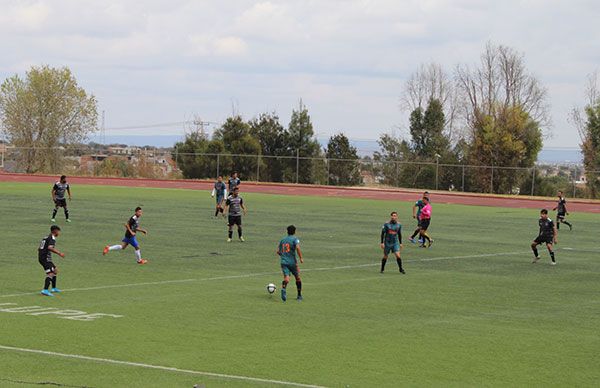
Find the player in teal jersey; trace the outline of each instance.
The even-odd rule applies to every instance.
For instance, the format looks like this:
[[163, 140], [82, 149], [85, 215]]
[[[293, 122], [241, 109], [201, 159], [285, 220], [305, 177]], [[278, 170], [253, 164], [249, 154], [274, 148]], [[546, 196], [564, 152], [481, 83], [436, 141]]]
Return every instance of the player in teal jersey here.
[[293, 224], [287, 227], [287, 236], [280, 240], [277, 251], [277, 253], [280, 257], [280, 263], [283, 274], [281, 297], [284, 302], [287, 300], [287, 293], [286, 288], [290, 279], [290, 274], [294, 276], [295, 278], [297, 290], [297, 300], [302, 302], [302, 284], [296, 256], [296, 253], [301, 264], [303, 261], [303, 257], [299, 245], [301, 241], [295, 236], [296, 228]]
[[398, 215], [396, 211], [392, 212], [390, 221], [384, 224], [381, 233], [381, 247], [384, 253], [381, 263], [381, 273], [384, 273], [386, 262], [390, 252], [394, 253], [399, 269], [400, 273], [405, 274], [402, 264], [402, 260], [400, 254], [402, 247], [401, 231], [402, 227], [398, 222]]
[[[413, 219], [417, 219], [417, 227], [409, 239], [410, 242], [415, 243], [416, 243], [415, 238], [419, 233], [420, 235], [421, 228], [420, 215], [422, 210], [425, 205], [425, 204], [422, 199], [420, 199], [414, 203], [412, 210], [413, 212]], [[423, 197], [429, 197], [429, 193], [430, 192], [426, 191], [423, 193]], [[423, 241], [422, 238], [419, 238], [419, 241], [422, 245]]]

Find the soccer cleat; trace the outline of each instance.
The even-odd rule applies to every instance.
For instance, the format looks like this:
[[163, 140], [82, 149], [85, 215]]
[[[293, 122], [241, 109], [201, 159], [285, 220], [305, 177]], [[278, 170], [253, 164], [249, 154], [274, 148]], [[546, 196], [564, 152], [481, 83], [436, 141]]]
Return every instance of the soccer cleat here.
[[71, 223], [72, 221], [70, 219], [66, 219], [66, 222]]
[[52, 288], [51, 291], [53, 293], [61, 293], [62, 291], [60, 289], [56, 288]]
[[144, 265], [142, 264], [146, 264], [149, 262], [145, 259], [140, 259], [142, 260], [137, 261], [137, 264]]
[[298, 295], [296, 299], [299, 303], [300, 302], [304, 299], [303, 298], [300, 294], [299, 297]]
[[533, 259], [532, 264], [538, 263], [536, 262], [540, 260], [540, 259], [539, 255], [538, 257], [536, 257]]
[[571, 232], [573, 228], [572, 225], [569, 225], [570, 230]]
[[55, 223], [53, 222], [56, 222], [56, 220], [57, 219], [53, 218], [52, 217], [51, 222]]
[[549, 264], [551, 265], [555, 265], [558, 264], [554, 261], [553, 261]]
[[49, 290], [45, 289], [41, 291], [41, 295], [53, 297], [54, 296]]
[[243, 237], [239, 237], [240, 242], [245, 242], [245, 239]]
[[384, 274], [384, 271], [382, 270], [381, 269], [380, 274]]
[[430, 240], [427, 247], [430, 248], [432, 245], [434, 241], [435, 240], [431, 239]]
[[400, 269], [399, 272], [402, 274], [406, 274], [405, 270], [404, 269]]
[[285, 288], [282, 288], [281, 291], [281, 298], [284, 303], [287, 299], [287, 293]]
[[109, 250], [109, 246], [108, 245], [104, 247], [103, 252], [103, 256], [107, 254], [108, 254]]
[[233, 239], [229, 238], [228, 237], [227, 242], [232, 242], [232, 240]]
[[410, 239], [409, 237], [409, 241], [414, 244], [416, 243], [415, 239], [411, 237]]

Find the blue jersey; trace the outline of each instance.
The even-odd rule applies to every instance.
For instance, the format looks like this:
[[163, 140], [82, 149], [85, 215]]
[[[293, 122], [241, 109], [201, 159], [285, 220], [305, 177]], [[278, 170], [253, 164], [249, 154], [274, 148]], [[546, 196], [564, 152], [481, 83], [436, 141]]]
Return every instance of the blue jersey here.
[[393, 246], [397, 244], [401, 244], [402, 240], [401, 239], [401, 230], [402, 226], [398, 223], [394, 223], [388, 222], [383, 225], [381, 236], [381, 242], [388, 246]]
[[223, 198], [225, 196], [226, 188], [226, 184], [223, 182], [216, 181], [214, 185], [214, 188], [216, 196], [219, 197]]
[[281, 260], [281, 264], [288, 265], [296, 265], [296, 250], [300, 243], [299, 239], [297, 237], [289, 235], [280, 240], [278, 247], [278, 252], [280, 256]]

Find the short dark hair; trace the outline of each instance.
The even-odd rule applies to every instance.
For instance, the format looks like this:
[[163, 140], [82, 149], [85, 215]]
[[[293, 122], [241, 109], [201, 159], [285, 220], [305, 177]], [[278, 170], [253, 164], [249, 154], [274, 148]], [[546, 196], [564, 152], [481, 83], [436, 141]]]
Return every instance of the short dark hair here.
[[395, 214], [397, 215], [398, 214], [397, 211], [393, 211], [390, 213], [390, 217], [391, 216]]
[[239, 187], [235, 186], [237, 187], [234, 187], [232, 191], [239, 191]]
[[548, 214], [548, 210], [547, 209], [543, 209], [539, 212], [542, 214]]
[[561, 190], [557, 190], [559, 191], [557, 192], [562, 194], [564, 192]]
[[427, 195], [430, 193], [427, 191], [425, 191], [424, 194]]
[[50, 227], [50, 231], [53, 232], [58, 230], [59, 231], [62, 229], [57, 225], [53, 225]]
[[135, 212], [140, 211], [138, 210], [142, 210], [142, 208], [138, 206], [138, 207], [135, 208]]
[[66, 175], [61, 175], [60, 178], [60, 180], [66, 180]]
[[287, 227], [287, 231], [288, 235], [294, 235], [296, 231], [296, 227], [294, 225], [290, 225]]
[[424, 196], [423, 199], [429, 201], [430, 200], [428, 196]]

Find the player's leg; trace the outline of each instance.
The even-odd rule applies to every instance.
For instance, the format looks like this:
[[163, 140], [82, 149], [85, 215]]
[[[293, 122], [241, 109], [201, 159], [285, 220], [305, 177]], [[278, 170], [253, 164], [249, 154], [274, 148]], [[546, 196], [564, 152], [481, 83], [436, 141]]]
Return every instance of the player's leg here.
[[234, 221], [233, 216], [229, 215], [228, 220], [228, 240], [226, 241], [230, 242], [232, 241], [233, 231]]
[[533, 259], [532, 263], [536, 263], [540, 258], [539, 257], [539, 253], [537, 247], [540, 243], [538, 238], [537, 238], [532, 242], [531, 246], [534, 256], [534, 261]]
[[[563, 223], [567, 225], [570, 229], [571, 231], [572, 229], [572, 224], [568, 222], [565, 218], [564, 216], [560, 221], [560, 223]], [[558, 224], [557, 227], [558, 229]]]
[[556, 264], [555, 257], [555, 253], [553, 249], [553, 243], [549, 242], [547, 242], [546, 245], [551, 258], [551, 264], [554, 265]]
[[238, 236], [240, 241], [243, 242], [245, 241], [242, 234], [243, 234], [242, 229], [242, 221], [241, 216], [240, 216], [237, 221], [237, 226]]
[[130, 240], [130, 245], [134, 248], [134, 252], [137, 264], [146, 264], [148, 260], [143, 259], [141, 253], [141, 249], [137, 240], [135, 236], [133, 236]]
[[54, 267], [53, 270], [54, 275], [51, 282], [52, 283], [52, 287], [51, 292], [54, 293], [60, 293], [61, 291], [61, 290], [57, 288], [57, 282], [58, 268]]
[[53, 294], [49, 290], [53, 280], [52, 280], [55, 275], [54, 271], [55, 269], [52, 263], [41, 263], [44, 268], [45, 272], [44, 286], [41, 292], [42, 295], [49, 296], [53, 296]]
[[67, 204], [65, 199], [62, 205], [66, 221], [69, 222], [70, 222], [69, 216], [69, 212]]
[[384, 250], [383, 257], [381, 261], [381, 264], [380, 273], [384, 273], [389, 253], [389, 247], [385, 246], [384, 246]]
[[51, 221], [54, 222], [55, 222], [56, 215], [58, 211], [59, 206], [58, 205], [57, 201], [55, 201], [55, 205], [54, 209], [52, 213]]
[[400, 252], [399, 247], [398, 247], [395, 252], [394, 252], [399, 269], [399, 271], [400, 273], [405, 274], [405, 270], [403, 268], [401, 256]]
[[111, 245], [104, 246], [103, 255], [106, 255], [109, 251], [124, 250], [128, 245], [128, 243], [124, 241], [122, 241], [121, 244]]
[[284, 303], [287, 299], [287, 291], [286, 289], [289, 282], [291, 272], [287, 266], [282, 264], [281, 269], [282, 267], [283, 277], [281, 293], [281, 298]]
[[297, 291], [297, 299], [298, 301], [302, 301], [303, 297], [302, 296], [302, 283], [298, 268], [296, 268], [296, 271], [292, 274], [294, 274]]

